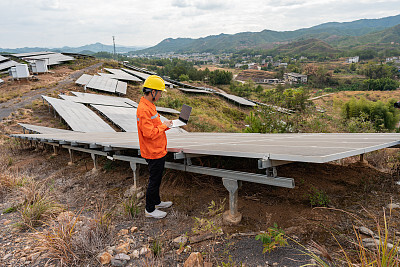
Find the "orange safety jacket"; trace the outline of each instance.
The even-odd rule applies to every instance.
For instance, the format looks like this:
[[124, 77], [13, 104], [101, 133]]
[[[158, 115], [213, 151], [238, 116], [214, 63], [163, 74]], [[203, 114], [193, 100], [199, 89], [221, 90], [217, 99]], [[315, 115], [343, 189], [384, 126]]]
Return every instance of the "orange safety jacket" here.
[[160, 115], [157, 113], [155, 105], [143, 97], [142, 97], [139, 103], [137, 110], [137, 124], [140, 149], [141, 156], [146, 159], [157, 159], [161, 158], [167, 154], [167, 139], [165, 131], [170, 129], [166, 125], [162, 123], [160, 119]]

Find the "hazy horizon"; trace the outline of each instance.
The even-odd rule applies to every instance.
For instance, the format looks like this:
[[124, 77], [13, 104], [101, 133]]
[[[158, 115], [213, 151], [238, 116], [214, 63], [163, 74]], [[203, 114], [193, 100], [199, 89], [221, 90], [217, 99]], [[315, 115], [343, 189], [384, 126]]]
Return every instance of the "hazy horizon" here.
[[0, 21], [2, 29], [0, 47], [4, 49], [12, 49], [30, 47], [60, 48], [64, 46], [78, 47], [99, 42], [106, 45], [112, 45], [112, 36], [115, 36], [117, 45], [135, 47], [152, 47], [167, 38], [202, 38], [210, 35], [229, 34], [234, 34], [242, 32], [259, 32], [263, 30], [290, 31], [310, 27], [329, 22], [348, 22], [361, 19], [374, 19], [392, 16], [400, 14], [398, 0], [372, 1], [368, 0], [346, 1], [286, 0], [280, 1], [274, 0], [262, 1], [251, 0], [243, 2], [236, 0], [228, 2], [220, 0], [182, 0], [152, 1], [144, 2], [140, 1], [118, 0], [111, 2], [102, 0], [98, 1], [93, 0], [83, 1], [71, 0], [67, 1], [53, 0], [41, 0], [33, 2], [26, 0], [17, 0], [13, 1], [0, 2], [0, 8], [3, 12]]

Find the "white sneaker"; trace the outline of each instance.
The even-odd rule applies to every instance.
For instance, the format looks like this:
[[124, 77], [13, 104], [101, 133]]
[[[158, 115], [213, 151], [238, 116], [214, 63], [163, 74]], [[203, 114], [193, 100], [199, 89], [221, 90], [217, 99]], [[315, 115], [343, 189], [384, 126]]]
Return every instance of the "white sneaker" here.
[[156, 209], [152, 212], [147, 212], [146, 208], [145, 211], [145, 217], [147, 217], [159, 219], [164, 218], [167, 214], [166, 212]]
[[165, 202], [161, 201], [161, 203], [157, 205], [154, 206], [159, 209], [162, 208], [167, 208], [171, 207], [173, 203], [171, 201], [167, 201]]

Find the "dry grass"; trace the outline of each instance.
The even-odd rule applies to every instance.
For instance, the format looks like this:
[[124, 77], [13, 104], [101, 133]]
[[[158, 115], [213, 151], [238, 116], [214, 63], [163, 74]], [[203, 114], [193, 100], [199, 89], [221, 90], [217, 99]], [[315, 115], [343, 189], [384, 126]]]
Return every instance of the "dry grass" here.
[[49, 260], [57, 262], [62, 266], [82, 266], [82, 264], [89, 266], [98, 265], [96, 256], [113, 242], [112, 238], [114, 229], [111, 224], [111, 218], [109, 213], [104, 212], [103, 208], [99, 207], [93, 219], [81, 216], [82, 209], [77, 215], [71, 212], [63, 212], [56, 220], [49, 224], [47, 229], [35, 236], [40, 245], [39, 248]]
[[22, 230], [42, 225], [46, 221], [54, 217], [58, 214], [63, 211], [62, 205], [58, 204], [50, 194], [50, 192], [46, 188], [46, 184], [42, 182], [37, 182], [32, 180], [20, 188], [24, 198], [23, 203], [19, 209], [20, 215], [20, 221], [16, 225], [16, 227]]

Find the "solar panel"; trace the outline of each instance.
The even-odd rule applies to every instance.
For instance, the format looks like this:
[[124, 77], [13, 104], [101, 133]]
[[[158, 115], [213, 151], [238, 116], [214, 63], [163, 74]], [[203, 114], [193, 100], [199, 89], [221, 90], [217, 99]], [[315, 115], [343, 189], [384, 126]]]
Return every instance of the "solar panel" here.
[[[395, 146], [400, 144], [400, 134], [380, 133], [366, 134], [362, 133], [356, 134], [324, 134], [320, 133], [310, 134], [261, 134], [251, 133], [247, 134], [235, 133], [173, 133], [167, 130], [168, 142], [167, 148], [169, 152], [180, 152], [192, 154], [227, 156], [288, 161], [322, 163], [362, 154], [384, 148]], [[95, 144], [107, 147], [114, 147], [130, 149], [139, 149], [138, 137], [136, 133], [126, 133], [119, 132], [115, 133], [93, 133], [89, 134], [81, 133], [61, 134], [39, 135], [12, 135], [15, 137], [28, 137], [40, 139], [50, 139], [59, 141], [76, 142], [87, 144]]]
[[241, 97], [225, 93], [217, 92], [215, 93], [219, 95], [220, 95], [239, 104], [240, 105], [250, 106], [252, 107], [256, 106], [256, 104]]
[[81, 99], [84, 100], [89, 101], [85, 103], [88, 103], [106, 105], [110, 105], [121, 106], [130, 107], [135, 105], [137, 106], [136, 102], [128, 98], [126, 98], [111, 96], [97, 94], [85, 93], [71, 91], [72, 94]]
[[73, 132], [73, 131], [62, 129], [53, 128], [49, 127], [34, 125], [21, 123], [17, 123], [25, 130], [29, 130], [28, 131], [37, 133], [41, 134], [45, 134], [62, 133], [69, 133]]
[[103, 91], [114, 93], [116, 89], [118, 81], [113, 79], [110, 79], [99, 76], [93, 76], [92, 78], [86, 86], [88, 88]]
[[4, 61], [9, 60], [8, 58], [1, 55], [0, 56], [0, 62]]
[[42, 52], [36, 52], [20, 53], [13, 54], [11, 55], [19, 58], [32, 56], [43, 55], [50, 54], [54, 54], [57, 52], [44, 51], [40, 51]]
[[[123, 68], [122, 70], [137, 77], [143, 81], [145, 81], [150, 75], [148, 74], [136, 71]], [[164, 80], [166, 85], [169, 86], [171, 85], [171, 83]]]
[[75, 83], [81, 85], [87, 85], [92, 78], [94, 76], [90, 75], [84, 74], [78, 78]]
[[119, 69], [104, 68], [109, 72], [112, 73], [116, 79], [121, 80], [132, 81], [137, 82], [141, 82], [142, 80], [138, 78], [137, 77], [127, 73]]
[[127, 91], [127, 83], [118, 81], [116, 90], [115, 92], [120, 94], [124, 94], [125, 95]]
[[83, 96], [77, 96], [59, 95], [62, 99], [84, 104], [94, 104], [110, 106], [117, 106], [130, 108], [133, 107], [125, 102], [124, 103], [124, 98], [110, 99], [98, 97], [96, 97], [96, 95], [92, 96], [90, 96], [94, 94], [87, 94]]
[[46, 61], [47, 65], [55, 65], [60, 64], [63, 62], [75, 60], [73, 57], [64, 55], [60, 53], [48, 53], [50, 54], [35, 55], [27, 56], [23, 57], [23, 59], [29, 61], [41, 59]]
[[106, 117], [125, 132], [137, 132], [137, 131], [136, 108], [130, 107], [129, 108], [123, 107], [108, 106], [91, 104], [92, 107], [99, 111], [102, 115]]
[[180, 88], [176, 88], [179, 90], [186, 93], [198, 93], [211, 94], [212, 92], [206, 90], [196, 89]]
[[10, 68], [15, 66], [20, 63], [18, 63], [14, 61], [10, 60], [11, 61], [7, 61], [0, 63], [0, 70], [2, 70]]
[[[131, 108], [110, 106], [96, 105], [90, 105], [97, 110], [115, 124], [123, 130], [127, 132], [137, 132], [137, 120], [136, 113], [137, 109], [132, 107]], [[177, 133], [182, 132], [187, 132], [182, 129], [177, 127], [171, 129], [167, 132], [173, 132]], [[168, 119], [160, 115], [160, 118], [162, 122]]]
[[41, 97], [48, 102], [71, 128], [73, 131], [88, 132], [115, 132], [115, 130], [105, 122], [95, 113], [84, 105], [79, 103], [54, 98], [46, 96]]

